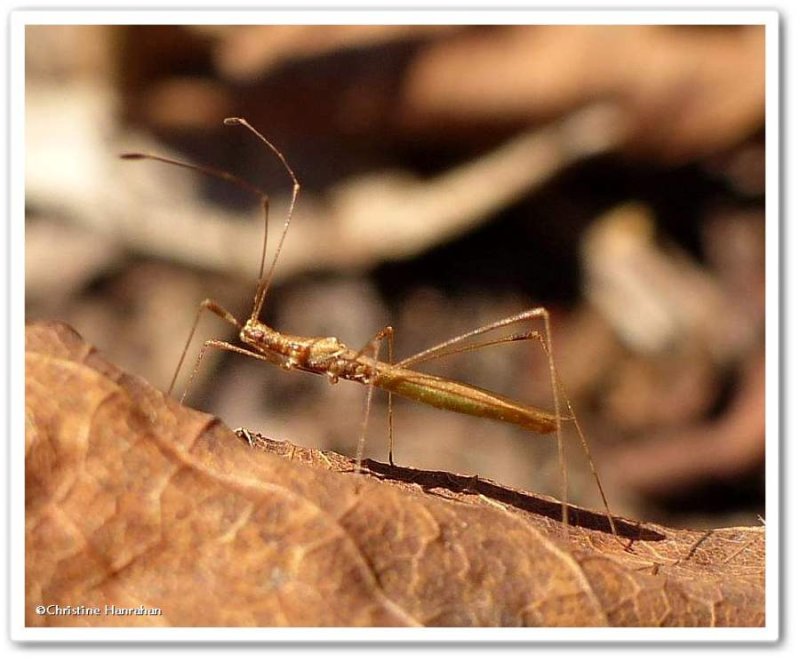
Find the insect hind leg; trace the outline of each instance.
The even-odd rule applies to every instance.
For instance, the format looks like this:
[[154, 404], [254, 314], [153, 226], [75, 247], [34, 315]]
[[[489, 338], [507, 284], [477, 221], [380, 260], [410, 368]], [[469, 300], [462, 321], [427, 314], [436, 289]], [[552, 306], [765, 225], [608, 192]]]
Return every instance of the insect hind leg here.
[[613, 535], [618, 536], [617, 529], [613, 518], [607, 497], [592, 457], [588, 442], [572, 405], [555, 367], [555, 363], [552, 359], [552, 348], [548, 347], [541, 335], [535, 333], [534, 337], [540, 342], [543, 350], [551, 359], [559, 397], [563, 399], [569, 413], [569, 419], [575, 428], [582, 448], [602, 500], [611, 531]]
[[[563, 399], [569, 413], [569, 419], [574, 425], [602, 499], [611, 530], [616, 536], [616, 528], [604, 490], [592, 459], [588, 443], [569, 399], [558, 375], [552, 348], [552, 340], [549, 311], [543, 307], [536, 307], [482, 326], [469, 332], [447, 340], [397, 363], [397, 367], [407, 367], [456, 353], [472, 351], [490, 346], [517, 341], [537, 339], [544, 352], [548, 363], [556, 424], [556, 433], [562, 488], [562, 519], [565, 529], [568, 523], [568, 478], [562, 427], [561, 404]], [[472, 338], [518, 323], [538, 319], [542, 321], [544, 334], [535, 330], [480, 342], [465, 342]]]

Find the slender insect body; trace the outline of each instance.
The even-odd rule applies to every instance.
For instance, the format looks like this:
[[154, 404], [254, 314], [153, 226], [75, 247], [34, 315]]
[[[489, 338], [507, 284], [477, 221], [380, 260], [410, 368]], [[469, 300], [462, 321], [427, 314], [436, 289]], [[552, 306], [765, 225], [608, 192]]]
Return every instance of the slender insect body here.
[[[269, 268], [265, 270], [269, 200], [267, 195], [257, 187], [227, 172], [148, 154], [124, 154], [123, 159], [150, 159], [202, 172], [225, 180], [259, 196], [263, 205], [265, 226], [262, 256], [253, 309], [243, 325], [226, 309], [208, 298], [202, 302], [169, 388], [170, 393], [176, 381], [202, 312], [208, 310], [239, 330], [240, 346], [221, 340], [205, 340], [189, 380], [190, 385], [207, 349], [214, 348], [236, 353], [268, 362], [288, 370], [299, 370], [326, 376], [332, 384], [341, 379], [357, 382], [368, 387], [356, 462], [360, 469], [372, 394], [376, 387], [389, 392], [389, 462], [393, 465], [392, 408], [391, 394], [397, 395], [442, 409], [513, 424], [540, 434], [556, 433], [562, 477], [562, 517], [565, 528], [568, 520], [566, 467], [563, 444], [562, 425], [568, 421], [573, 423], [581, 441], [605, 506], [611, 531], [617, 531], [585, 439], [558, 379], [552, 352], [549, 313], [544, 307], [533, 308], [488, 324], [441, 343], [397, 363], [393, 359], [393, 329], [389, 326], [383, 328], [359, 351], [351, 349], [335, 337], [313, 337], [284, 334], [263, 323], [259, 319], [289, 225], [300, 188], [299, 181], [281, 152], [251, 125], [241, 118], [227, 118], [224, 124], [244, 126], [254, 134], [279, 158], [293, 182], [293, 192], [286, 218]], [[450, 355], [478, 350], [500, 344], [537, 339], [548, 358], [554, 410], [550, 412], [468, 384], [413, 370], [411, 366]], [[484, 334], [516, 324], [534, 322], [542, 325], [544, 334], [531, 330], [486, 340]], [[388, 345], [388, 363], [378, 360], [380, 345], [385, 341]], [[560, 414], [565, 403], [570, 417]]]
[[241, 341], [285, 369], [327, 375], [332, 384], [342, 379], [367, 385], [371, 384], [406, 398], [431, 405], [438, 408], [514, 424], [544, 434], [556, 431], [556, 419], [550, 412], [517, 402], [505, 396], [461, 382], [391, 365], [368, 357], [351, 349], [335, 337], [311, 337], [291, 335], [279, 332], [256, 320], [248, 320], [239, 333]]

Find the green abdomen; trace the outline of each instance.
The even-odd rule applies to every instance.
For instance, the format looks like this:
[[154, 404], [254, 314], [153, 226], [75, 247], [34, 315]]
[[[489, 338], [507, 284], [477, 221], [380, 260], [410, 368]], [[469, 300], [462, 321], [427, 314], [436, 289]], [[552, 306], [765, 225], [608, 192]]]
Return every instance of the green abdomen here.
[[544, 410], [514, 401], [501, 395], [459, 382], [405, 369], [391, 368], [387, 371], [379, 370], [376, 385], [395, 394], [439, 408], [466, 414], [510, 423], [544, 434], [556, 431], [556, 419], [553, 414]]

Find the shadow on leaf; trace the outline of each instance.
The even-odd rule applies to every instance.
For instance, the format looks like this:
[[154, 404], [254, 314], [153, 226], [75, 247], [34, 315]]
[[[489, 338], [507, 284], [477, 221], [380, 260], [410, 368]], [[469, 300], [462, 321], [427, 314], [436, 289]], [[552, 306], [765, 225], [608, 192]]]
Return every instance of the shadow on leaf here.
[[[394, 466], [371, 459], [366, 459], [363, 466], [369, 471], [384, 478], [410, 484], [415, 484], [427, 491], [438, 489], [444, 489], [463, 494], [478, 494], [500, 503], [554, 520], [560, 523], [562, 519], [562, 507], [560, 502], [539, 496], [514, 490], [475, 476], [468, 477], [456, 475], [443, 471], [427, 470]], [[605, 513], [600, 513], [570, 505], [568, 511], [569, 524], [575, 526], [611, 534], [610, 524]], [[618, 517], [613, 517], [618, 535], [633, 540], [658, 541], [666, 539], [662, 533]]]

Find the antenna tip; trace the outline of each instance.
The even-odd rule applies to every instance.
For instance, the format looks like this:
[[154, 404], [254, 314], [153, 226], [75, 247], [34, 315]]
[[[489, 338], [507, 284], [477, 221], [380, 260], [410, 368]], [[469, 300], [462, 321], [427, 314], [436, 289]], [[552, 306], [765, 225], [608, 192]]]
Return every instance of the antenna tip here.
[[147, 158], [143, 154], [137, 153], [123, 153], [118, 156], [122, 159], [133, 160], [142, 159]]
[[244, 124], [245, 122], [242, 118], [234, 117], [228, 117], [223, 120], [224, 125], [235, 125]]

